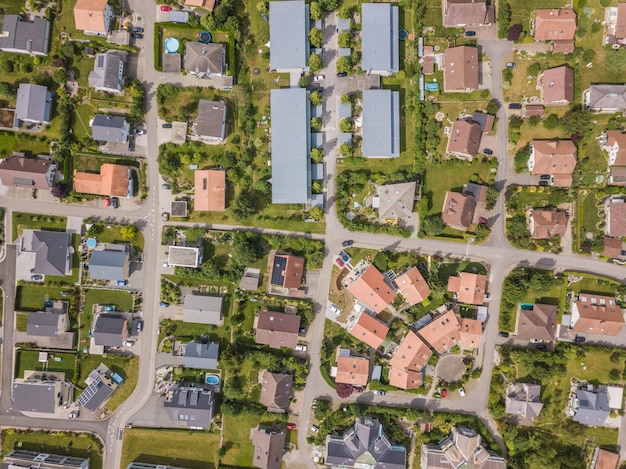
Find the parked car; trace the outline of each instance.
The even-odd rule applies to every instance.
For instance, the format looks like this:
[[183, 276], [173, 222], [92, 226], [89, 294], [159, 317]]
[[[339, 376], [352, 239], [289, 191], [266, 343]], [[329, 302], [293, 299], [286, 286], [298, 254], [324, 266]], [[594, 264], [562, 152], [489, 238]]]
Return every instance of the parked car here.
[[307, 347], [306, 345], [302, 345], [298, 344], [300, 345], [296, 345], [295, 350], [301, 352], [305, 352], [307, 351]]
[[77, 419], [79, 417], [80, 413], [80, 411], [78, 410], [77, 410], [70, 412], [68, 415], [68, 419]]
[[137, 333], [141, 333], [143, 328], [143, 320], [141, 320], [137, 322], [136, 329]]
[[131, 37], [135, 39], [143, 39], [143, 35], [142, 33], [134, 32], [132, 34], [131, 32]]
[[162, 214], [162, 218], [164, 221], [168, 221], [169, 219], [169, 213], [167, 212], [163, 212]]
[[111, 203], [113, 208], [116, 209], [119, 207], [119, 198], [117, 197], [112, 197], [111, 199]]
[[575, 336], [575, 337], [574, 341], [578, 343], [582, 343], [586, 341], [586, 338], [581, 336]]
[[166, 183], [165, 183], [163, 184], [162, 185], [162, 189], [167, 190], [171, 190], [171, 185]]
[[315, 433], [319, 432], [319, 428], [317, 426], [313, 425], [311, 425], [310, 430], [311, 432]]
[[386, 391], [382, 390], [378, 390], [374, 392], [376, 393], [375, 394], [383, 396], [386, 395]]
[[515, 68], [516, 66], [517, 65], [513, 62], [507, 62], [506, 65], [507, 68]]
[[551, 179], [551, 175], [547, 174], [545, 174], [540, 176], [540, 180], [545, 180], [549, 181]]
[[347, 72], [339, 72], [335, 75], [337, 75], [337, 77], [347, 77]]
[[168, 12], [172, 11], [172, 7], [165, 5], [161, 5], [160, 10], [164, 12]]
[[499, 334], [500, 337], [505, 338], [509, 338], [509, 334], [508, 332], [500, 331]]
[[147, 132], [143, 129], [135, 129], [135, 131], [134, 131], [136, 135], [145, 135], [146, 133]]
[[125, 346], [128, 347], [133, 347], [135, 345], [135, 341], [129, 340], [128, 339], [125, 343]]
[[38, 275], [31, 275], [30, 279], [32, 280], [30, 281], [42, 281], [43, 279], [43, 275], [40, 275], [36, 274]]
[[484, 154], [489, 155], [493, 155], [493, 153], [494, 153], [492, 149], [487, 148], [486, 147], [483, 151]]
[[353, 392], [358, 393], [363, 393], [363, 388], [359, 386], [353, 386]]
[[169, 307], [169, 303], [161, 301], [160, 304], [159, 302], [160, 307], [166, 308]]
[[447, 394], [447, 390], [445, 389], [443, 389], [441, 393], [441, 397], [442, 399], [446, 398]]
[[465, 34], [467, 37], [472, 37], [476, 36], [476, 32], [474, 31], [466, 31]]
[[340, 268], [343, 268], [345, 265], [344, 261], [339, 257], [337, 257], [337, 259], [335, 261]]
[[464, 388], [462, 386], [458, 391], [460, 396], [463, 397], [464, 397], [466, 393], [465, 392]]
[[316, 75], [318, 76], [314, 76], [313, 81], [316, 82], [324, 81], [325, 77], [324, 75]]
[[478, 220], [478, 224], [481, 225], [486, 225], [488, 224], [488, 220], [484, 217], [479, 217]]
[[296, 429], [296, 423], [288, 423], [286, 427], [288, 430], [292, 430]]
[[124, 286], [128, 284], [127, 280], [117, 280], [116, 283], [117, 286]]
[[339, 255], [341, 258], [345, 263], [349, 262], [350, 258], [350, 256], [344, 251], [340, 251]]
[[172, 127], [172, 123], [164, 123], [163, 125], [162, 123], [162, 128], [164, 128], [171, 129]]
[[133, 27], [133, 30], [131, 30], [135, 33], [142, 33], [144, 32], [144, 28], [140, 27]]
[[343, 247], [348, 247], [353, 245], [354, 243], [354, 241], [352, 240], [347, 240], [341, 243]]
[[540, 350], [545, 350], [547, 349], [547, 345], [545, 344], [539, 343], [541, 344], [536, 344], [536, 348]]
[[111, 199], [107, 197], [107, 198], [104, 199], [104, 205], [105, 207], [109, 207], [111, 204]]
[[105, 307], [105, 311], [107, 312], [111, 312], [115, 311], [115, 306], [111, 305], [109, 305]]
[[542, 187], [549, 186], [549, 181], [544, 180], [540, 180], [539, 182], [539, 186], [544, 186]]
[[520, 103], [510, 103], [509, 105], [509, 109], [516, 110], [518, 110], [522, 109], [522, 104]]

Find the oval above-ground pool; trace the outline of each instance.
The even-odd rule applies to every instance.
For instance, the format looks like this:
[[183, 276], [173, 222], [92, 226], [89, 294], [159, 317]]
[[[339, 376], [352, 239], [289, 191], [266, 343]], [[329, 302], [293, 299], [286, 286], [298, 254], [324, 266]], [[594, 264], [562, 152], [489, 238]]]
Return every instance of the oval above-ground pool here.
[[220, 378], [216, 375], [207, 375], [205, 379], [206, 384], [213, 385], [218, 385], [220, 382]]
[[178, 52], [180, 44], [178, 39], [174, 38], [175, 37], [171, 37], [164, 40], [164, 47], [167, 53], [173, 54]]

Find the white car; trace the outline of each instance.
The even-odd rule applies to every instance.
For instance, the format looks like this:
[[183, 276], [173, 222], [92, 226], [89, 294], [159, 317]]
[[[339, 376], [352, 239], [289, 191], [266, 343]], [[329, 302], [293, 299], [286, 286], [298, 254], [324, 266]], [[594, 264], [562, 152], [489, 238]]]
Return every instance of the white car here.
[[458, 391], [460, 396], [463, 397], [464, 397], [466, 393], [465, 392], [464, 388], [462, 386]]
[[296, 351], [302, 352], [306, 352], [307, 350], [307, 346], [305, 345], [297, 345], [295, 348]]
[[311, 432], [315, 433], [319, 432], [319, 428], [317, 426], [313, 425], [312, 424], [310, 428]]
[[325, 77], [324, 75], [316, 75], [318, 76], [314, 76], [313, 81], [316, 82], [324, 81]]

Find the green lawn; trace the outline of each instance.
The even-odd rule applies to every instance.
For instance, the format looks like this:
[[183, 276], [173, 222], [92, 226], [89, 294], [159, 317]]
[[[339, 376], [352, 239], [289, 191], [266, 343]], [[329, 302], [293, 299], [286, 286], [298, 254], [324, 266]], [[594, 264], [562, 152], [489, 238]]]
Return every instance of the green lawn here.
[[223, 436], [224, 440], [223, 447], [227, 449], [225, 454], [221, 461], [222, 464], [237, 467], [252, 467], [252, 463], [254, 450], [250, 437], [250, 430], [259, 425], [260, 416], [247, 414], [243, 414], [235, 417], [227, 415], [223, 415]]
[[[20, 378], [24, 376], [24, 370], [32, 370], [56, 372], [64, 372], [66, 379], [71, 381], [74, 377], [74, 371], [76, 364], [76, 354], [70, 353], [66, 353], [50, 352], [46, 366], [42, 363], [38, 363], [39, 351], [35, 350], [17, 350], [15, 357], [15, 376]], [[61, 361], [54, 360], [59, 357]]]
[[569, 291], [573, 291], [576, 295], [581, 292], [612, 296], [616, 295], [616, 290], [620, 284], [607, 278], [586, 273], [568, 271], [563, 274], [568, 275], [583, 276], [583, 281], [572, 283], [568, 288]]
[[0, 156], [5, 157], [10, 155], [15, 151], [27, 152], [31, 154], [48, 153], [49, 151], [49, 144], [45, 138], [41, 142], [36, 135], [10, 131], [0, 131]]
[[23, 229], [33, 229], [55, 231], [65, 231], [67, 221], [66, 217], [60, 217], [43, 215], [20, 212], [12, 212], [12, 240], [16, 241], [19, 236], [21, 236]]
[[6, 456], [15, 449], [34, 451], [38, 453], [42, 453], [57, 454], [90, 459], [90, 469], [101, 469], [103, 462], [102, 448], [100, 441], [93, 435], [86, 433], [80, 433], [32, 431], [25, 431], [13, 429], [7, 429], [2, 431], [1, 435], [2, 441], [2, 457]]
[[24, 313], [16, 312], [15, 323], [15, 327], [16, 331], [21, 332], [27, 332], [28, 313]]
[[44, 307], [44, 303], [47, 299], [54, 300], [69, 300], [71, 297], [65, 297], [61, 295], [60, 291], [71, 291], [71, 289], [60, 287], [43, 286], [36, 284], [27, 284], [23, 285], [18, 285], [16, 293], [16, 310], [21, 311], [42, 311]]
[[97, 234], [97, 239], [100, 243], [123, 244], [131, 244], [135, 253], [135, 254], [143, 252], [144, 248], [144, 240], [143, 233], [138, 229], [135, 236], [133, 239], [126, 239], [121, 235], [120, 230], [123, 225], [106, 225], [101, 233]]
[[160, 465], [170, 465], [192, 469], [216, 469], [218, 464], [218, 451], [220, 443], [219, 435], [206, 432], [183, 430], [173, 430], [141, 429], [136, 428], [125, 430], [123, 446], [121, 467], [126, 467], [130, 462], [135, 461]]

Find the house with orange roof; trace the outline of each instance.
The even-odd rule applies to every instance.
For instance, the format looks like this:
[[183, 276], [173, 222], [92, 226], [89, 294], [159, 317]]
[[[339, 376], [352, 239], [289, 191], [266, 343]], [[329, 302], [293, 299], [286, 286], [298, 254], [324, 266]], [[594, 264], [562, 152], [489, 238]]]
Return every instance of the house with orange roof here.
[[460, 330], [460, 342], [463, 349], [478, 349], [482, 338], [483, 332], [482, 323], [478, 320], [467, 318], [459, 318]]
[[372, 265], [368, 265], [367, 262], [361, 261], [355, 268], [351, 274], [344, 278], [344, 285], [356, 299], [358, 301], [366, 306], [377, 314], [381, 312], [391, 304], [396, 296], [396, 292], [390, 283], [377, 268]]
[[349, 384], [355, 386], [367, 386], [369, 375], [369, 360], [365, 357], [352, 355], [350, 351], [351, 350], [339, 348], [337, 354], [335, 380], [336, 383], [345, 384]]
[[572, 301], [571, 308], [571, 329], [577, 332], [583, 332], [602, 335], [614, 336], [618, 334], [625, 323], [623, 313], [621, 308], [616, 302], [616, 298], [607, 296], [585, 293], [581, 292], [576, 299]]
[[210, 12], [214, 10], [216, 4], [216, 0], [185, 0], [185, 6], [198, 7], [202, 8]]
[[484, 275], [466, 272], [462, 272], [455, 276], [448, 277], [448, 291], [458, 294], [456, 300], [460, 303], [478, 305], [482, 305], [484, 301], [484, 297], [486, 289], [487, 277]]
[[458, 318], [451, 309], [449, 311], [433, 319], [433, 321], [418, 330], [417, 332], [421, 338], [429, 344], [437, 353], [442, 354], [461, 341], [460, 333], [461, 327]]
[[132, 168], [127, 166], [106, 163], [101, 166], [100, 173], [75, 172], [74, 177], [74, 188], [75, 192], [107, 196], [131, 197], [133, 193], [133, 186], [131, 174]]
[[530, 144], [530, 155], [527, 164], [527, 166], [531, 174], [536, 175], [548, 174], [553, 176], [552, 184], [557, 187], [569, 187], [572, 183], [572, 175], [577, 163], [577, 148], [573, 141], [569, 140], [533, 140]]
[[412, 306], [422, 302], [430, 295], [430, 287], [420, 272], [417, 267], [412, 267], [395, 279], [395, 283], [407, 302]]
[[571, 53], [574, 49], [574, 36], [576, 32], [576, 12], [572, 9], [539, 9], [534, 11], [534, 21], [533, 34], [535, 41], [553, 41], [553, 52]]
[[421, 385], [422, 379], [422, 372], [431, 356], [432, 352], [426, 343], [421, 340], [414, 332], [409, 331], [389, 361], [389, 384], [400, 389], [416, 389]]
[[114, 13], [107, 0], [77, 0], [74, 9], [75, 28], [82, 31], [88, 35], [106, 36], [111, 29], [111, 21], [114, 17]]
[[204, 211], [223, 212], [226, 208], [226, 174], [224, 170], [214, 169], [208, 170], [196, 170], [194, 173], [194, 211]]
[[603, 136], [603, 141], [606, 142], [602, 145], [602, 149], [608, 153], [608, 166], [626, 166], [626, 133], [623, 133], [619, 130], [607, 130]]
[[374, 350], [378, 349], [385, 339], [389, 330], [388, 326], [371, 315], [366, 312], [362, 312], [355, 324], [349, 331], [354, 337], [372, 347]]

